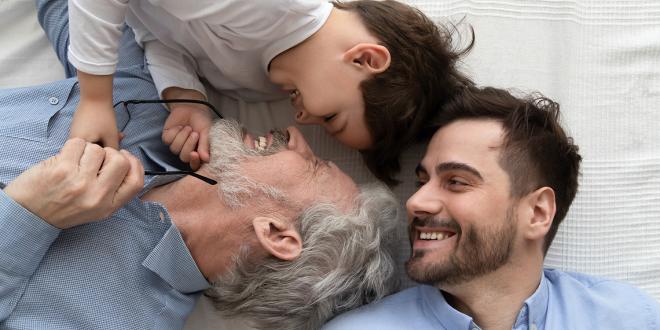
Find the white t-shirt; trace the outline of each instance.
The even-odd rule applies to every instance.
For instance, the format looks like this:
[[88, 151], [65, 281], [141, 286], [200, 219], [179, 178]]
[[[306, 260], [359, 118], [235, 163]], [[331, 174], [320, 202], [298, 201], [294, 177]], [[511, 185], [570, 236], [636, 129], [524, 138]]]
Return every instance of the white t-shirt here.
[[135, 30], [137, 42], [144, 48], [149, 67], [159, 93], [170, 86], [197, 90], [206, 94], [199, 77], [203, 77], [220, 92], [249, 101], [268, 101], [284, 96], [280, 89], [268, 80], [268, 65], [276, 55], [300, 43], [320, 29], [327, 19], [332, 9], [331, 3], [321, 0], [127, 0], [69, 0], [70, 32], [69, 60], [78, 69], [87, 73], [103, 75], [113, 74], [117, 61], [117, 49], [124, 21]]

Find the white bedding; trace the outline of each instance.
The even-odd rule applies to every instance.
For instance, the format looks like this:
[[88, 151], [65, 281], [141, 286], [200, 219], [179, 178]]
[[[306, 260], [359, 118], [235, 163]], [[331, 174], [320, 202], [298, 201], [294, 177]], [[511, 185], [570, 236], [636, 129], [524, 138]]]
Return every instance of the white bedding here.
[[[561, 103], [565, 124], [579, 145], [584, 158], [579, 193], [546, 258], [546, 266], [601, 275], [632, 283], [660, 300], [660, 5], [656, 0], [579, 0], [574, 1], [552, 0], [527, 1], [523, 0], [410, 0], [437, 22], [464, 20], [475, 28], [476, 46], [464, 62], [464, 67], [479, 84], [518, 88], [524, 91], [537, 90]], [[22, 86], [62, 78], [62, 71], [37, 23], [32, 1], [16, 0], [0, 0], [0, 86]], [[286, 101], [269, 104], [247, 104], [224, 98], [216, 100], [226, 114], [234, 114], [254, 129], [265, 131], [275, 123], [281, 127], [290, 121], [291, 110]], [[319, 154], [332, 159], [360, 183], [370, 179], [357, 154], [337, 144], [318, 129], [306, 128], [305, 132]], [[237, 323], [219, 320], [206, 301], [202, 301], [188, 323], [187, 329], [238, 329]], [[407, 151], [404, 161], [403, 184], [394, 190], [403, 202], [414, 190], [413, 170], [423, 152], [422, 146]], [[407, 258], [408, 246], [403, 240], [401, 262]], [[411, 284], [401, 272], [405, 285]]]

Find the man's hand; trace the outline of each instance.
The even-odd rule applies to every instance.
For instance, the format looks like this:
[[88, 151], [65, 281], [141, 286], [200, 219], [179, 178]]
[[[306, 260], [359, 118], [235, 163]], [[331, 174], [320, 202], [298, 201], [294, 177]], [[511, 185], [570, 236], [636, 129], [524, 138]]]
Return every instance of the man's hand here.
[[70, 130], [69, 138], [81, 138], [88, 142], [97, 143], [103, 146], [118, 149], [120, 138], [120, 134], [117, 128], [115, 114], [111, 103], [89, 101], [81, 100], [74, 115]]
[[[213, 119], [213, 115], [210, 110], [204, 105], [192, 103], [173, 103], [169, 105], [170, 113], [165, 123], [162, 135], [162, 139], [165, 144], [169, 145], [172, 152], [178, 155], [181, 160], [189, 164], [192, 169], [196, 170], [201, 166], [201, 162], [208, 162], [210, 157], [209, 152], [210, 147], [208, 135]], [[163, 90], [163, 99], [187, 99], [204, 100], [205, 96], [196, 90], [184, 89], [175, 87], [171, 87]]]
[[43, 161], [21, 174], [4, 189], [5, 193], [25, 208], [54, 226], [63, 229], [87, 223], [107, 217], [126, 203], [142, 189], [144, 180], [144, 169], [139, 160], [125, 150], [119, 151], [108, 147], [104, 148], [80, 139], [75, 138], [67, 141], [59, 154]]

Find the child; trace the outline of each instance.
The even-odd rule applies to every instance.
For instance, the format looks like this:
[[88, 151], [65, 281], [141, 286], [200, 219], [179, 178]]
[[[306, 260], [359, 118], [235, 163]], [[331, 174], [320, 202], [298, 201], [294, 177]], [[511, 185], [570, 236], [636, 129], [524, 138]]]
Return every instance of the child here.
[[[118, 37], [125, 21], [134, 29], [137, 40], [144, 48], [151, 73], [162, 98], [205, 99], [205, 91], [199, 79], [204, 78], [220, 92], [249, 101], [265, 101], [280, 98], [288, 93], [296, 110], [296, 120], [303, 124], [319, 124], [342, 143], [363, 151], [368, 166], [377, 177], [391, 184], [399, 165], [399, 153], [416, 139], [439, 106], [457, 86], [471, 82], [455, 70], [454, 65], [461, 53], [451, 51], [451, 35], [438, 27], [418, 10], [399, 2], [364, 0], [346, 3], [333, 3], [311, 0], [221, 0], [207, 1], [69, 0], [71, 41], [69, 59], [78, 70], [81, 92], [81, 100], [69, 134], [117, 148], [118, 136], [112, 106], [112, 82]], [[194, 169], [208, 159], [208, 131], [212, 118], [209, 111], [194, 104], [170, 106], [171, 113], [164, 126], [163, 141]]]

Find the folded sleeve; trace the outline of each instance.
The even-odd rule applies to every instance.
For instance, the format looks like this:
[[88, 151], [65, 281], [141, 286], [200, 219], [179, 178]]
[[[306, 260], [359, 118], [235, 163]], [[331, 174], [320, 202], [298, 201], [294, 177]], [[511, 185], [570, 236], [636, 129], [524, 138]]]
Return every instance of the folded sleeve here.
[[21, 206], [0, 190], [0, 320], [6, 319], [11, 313], [20, 299], [27, 285], [29, 279], [37, 268], [49, 248], [59, 234], [61, 230], [47, 223]]
[[114, 73], [117, 62], [119, 41], [122, 34], [129, 0], [69, 0], [69, 24], [70, 44], [68, 50], [68, 61], [79, 70], [90, 74], [103, 75], [109, 75]]
[[158, 40], [154, 40], [144, 43], [145, 53], [149, 70], [152, 76], [159, 94], [162, 98], [162, 92], [169, 87], [178, 87], [188, 89], [196, 90], [206, 96], [206, 92], [203, 85], [200, 81], [196, 72], [195, 63], [194, 59], [189, 55], [178, 51], [166, 46]]

